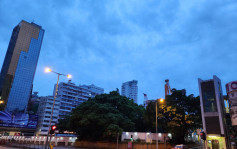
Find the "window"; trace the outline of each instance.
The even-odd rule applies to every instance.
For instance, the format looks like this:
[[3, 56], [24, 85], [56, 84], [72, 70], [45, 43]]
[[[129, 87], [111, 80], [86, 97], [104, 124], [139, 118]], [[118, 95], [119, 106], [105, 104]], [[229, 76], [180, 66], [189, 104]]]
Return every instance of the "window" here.
[[204, 111], [207, 112], [217, 112], [216, 98], [215, 94], [214, 81], [209, 81], [207, 82], [202, 82], [201, 85], [202, 94], [203, 102]]

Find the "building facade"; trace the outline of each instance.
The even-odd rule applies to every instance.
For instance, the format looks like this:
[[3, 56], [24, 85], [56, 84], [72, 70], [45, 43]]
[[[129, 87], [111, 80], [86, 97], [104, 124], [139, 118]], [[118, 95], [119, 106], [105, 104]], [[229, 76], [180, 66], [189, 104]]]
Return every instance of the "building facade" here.
[[70, 114], [71, 111], [79, 105], [90, 98], [96, 97], [95, 96], [104, 93], [103, 88], [98, 87], [94, 85], [88, 85], [90, 86], [84, 85], [76, 85], [69, 80], [66, 84], [66, 82], [60, 82], [58, 87], [58, 91], [57, 98], [59, 98], [60, 102], [61, 102], [59, 114], [59, 118], [63, 118], [63, 116]]
[[129, 97], [127, 98], [133, 99], [135, 103], [137, 103], [138, 89], [138, 81], [136, 80], [131, 80], [133, 81], [129, 81], [122, 84], [121, 91], [121, 95], [124, 96]]
[[33, 94], [32, 94], [28, 103], [28, 108], [27, 109], [28, 113], [35, 114], [39, 113], [38, 112], [39, 105], [40, 101], [40, 96], [38, 96], [38, 92], [33, 92]]
[[[82, 103], [90, 98], [95, 97], [95, 96], [103, 93], [105, 89], [96, 86], [94, 85], [80, 85], [78, 86], [73, 83], [69, 80], [68, 82], [60, 82], [58, 85], [58, 90], [57, 97], [55, 101], [53, 116], [52, 124], [51, 125], [58, 123], [58, 119], [62, 119], [65, 116], [70, 114], [72, 110]], [[49, 124], [52, 108], [54, 96], [49, 96], [45, 97], [40, 97], [40, 102], [39, 106], [38, 111], [39, 118], [38, 123], [37, 135], [47, 135], [47, 133], [49, 129]], [[55, 93], [55, 88], [54, 86], [54, 92], [52, 93]]]
[[104, 89], [100, 87], [98, 87], [93, 84], [89, 85], [81, 85], [80, 87], [84, 88], [90, 91], [91, 93], [91, 97], [95, 97], [97, 95], [103, 94], [104, 93]]
[[[49, 125], [51, 116], [52, 109], [54, 98], [53, 96], [46, 96], [44, 97], [40, 97], [40, 101], [38, 111], [38, 122], [37, 135], [47, 135], [49, 129]], [[55, 125], [58, 121], [59, 113], [60, 104], [61, 104], [59, 99], [57, 97], [55, 101], [53, 115], [51, 125]]]
[[121, 141], [134, 141], [139, 140], [143, 142], [150, 143], [152, 143], [154, 141], [158, 140], [158, 141], [163, 143], [168, 140], [171, 139], [172, 139], [172, 135], [169, 133], [159, 133], [143, 132], [122, 132], [121, 137]]
[[207, 138], [207, 147], [214, 148], [221, 148], [225, 149], [229, 147], [229, 143], [227, 137], [228, 137], [227, 132], [226, 123], [225, 112], [223, 94], [221, 84], [221, 80], [217, 77], [214, 74], [213, 79], [208, 80], [204, 80], [198, 79], [200, 98], [200, 102], [202, 117], [203, 129], [206, 134]]
[[28, 101], [31, 94], [33, 81], [38, 60], [44, 34], [42, 27], [34, 23], [29, 23], [25, 21], [21, 21], [13, 30], [9, 45], [6, 54], [1, 71], [0, 78], [0, 110], [5, 110], [11, 112], [24, 112], [27, 108]]
[[226, 103], [227, 106], [228, 104], [229, 103], [230, 115], [232, 124], [232, 126], [236, 127], [237, 125], [237, 81], [234, 81], [227, 83], [226, 86], [227, 97], [229, 102], [228, 101], [228, 103]]

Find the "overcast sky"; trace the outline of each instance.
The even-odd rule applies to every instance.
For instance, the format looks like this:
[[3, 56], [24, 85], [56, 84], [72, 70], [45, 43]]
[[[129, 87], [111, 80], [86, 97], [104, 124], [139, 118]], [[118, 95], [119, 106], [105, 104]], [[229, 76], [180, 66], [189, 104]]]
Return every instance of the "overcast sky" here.
[[[204, 79], [211, 79], [215, 73], [222, 81], [223, 90], [225, 95], [225, 90], [224, 85], [228, 82], [237, 80], [237, 0], [231, 0], [133, 0], [70, 0], [66, 1], [50, 0], [23, 0], [19, 1], [7, 0], [0, 0], [0, 68], [2, 65], [13, 28], [22, 20], [35, 23], [40, 25], [45, 29], [45, 33], [34, 81], [34, 87], [33, 91], [38, 91], [40, 95], [53, 95], [53, 86], [57, 80], [56, 74], [45, 74], [43, 69], [47, 66], [58, 72], [66, 73], [70, 73], [73, 77], [72, 81], [77, 84], [94, 84], [105, 89], [106, 93], [117, 88], [121, 89], [121, 83], [135, 79], [138, 80], [138, 104], [143, 102], [143, 93], [147, 93], [149, 99], [152, 99], [164, 97], [164, 79], [170, 79], [171, 88], [182, 89], [186, 89], [188, 94], [199, 95], [198, 86], [198, 78]], [[67, 81], [67, 78], [61, 78], [61, 81]]]

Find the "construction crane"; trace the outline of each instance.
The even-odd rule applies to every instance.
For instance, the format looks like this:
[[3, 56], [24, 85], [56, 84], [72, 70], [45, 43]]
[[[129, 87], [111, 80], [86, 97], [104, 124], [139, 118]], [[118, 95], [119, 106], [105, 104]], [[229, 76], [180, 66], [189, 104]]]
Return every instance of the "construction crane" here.
[[[169, 79], [166, 79], [165, 82], [166, 82], [165, 85], [165, 98], [166, 96], [167, 95], [171, 95], [172, 93], [169, 83]], [[148, 97], [146, 93], [143, 93], [144, 97], [144, 107], [146, 107], [148, 105], [149, 101], [155, 101], [153, 100], [148, 100]]]

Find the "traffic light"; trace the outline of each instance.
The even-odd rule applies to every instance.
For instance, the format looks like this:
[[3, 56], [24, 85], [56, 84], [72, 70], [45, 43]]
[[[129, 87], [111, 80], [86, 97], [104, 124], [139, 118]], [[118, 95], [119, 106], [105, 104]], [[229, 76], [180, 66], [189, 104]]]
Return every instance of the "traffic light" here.
[[54, 133], [56, 129], [56, 125], [52, 125], [51, 127], [50, 134], [54, 134]]
[[200, 132], [200, 135], [201, 139], [206, 140], [206, 136], [205, 132]]

